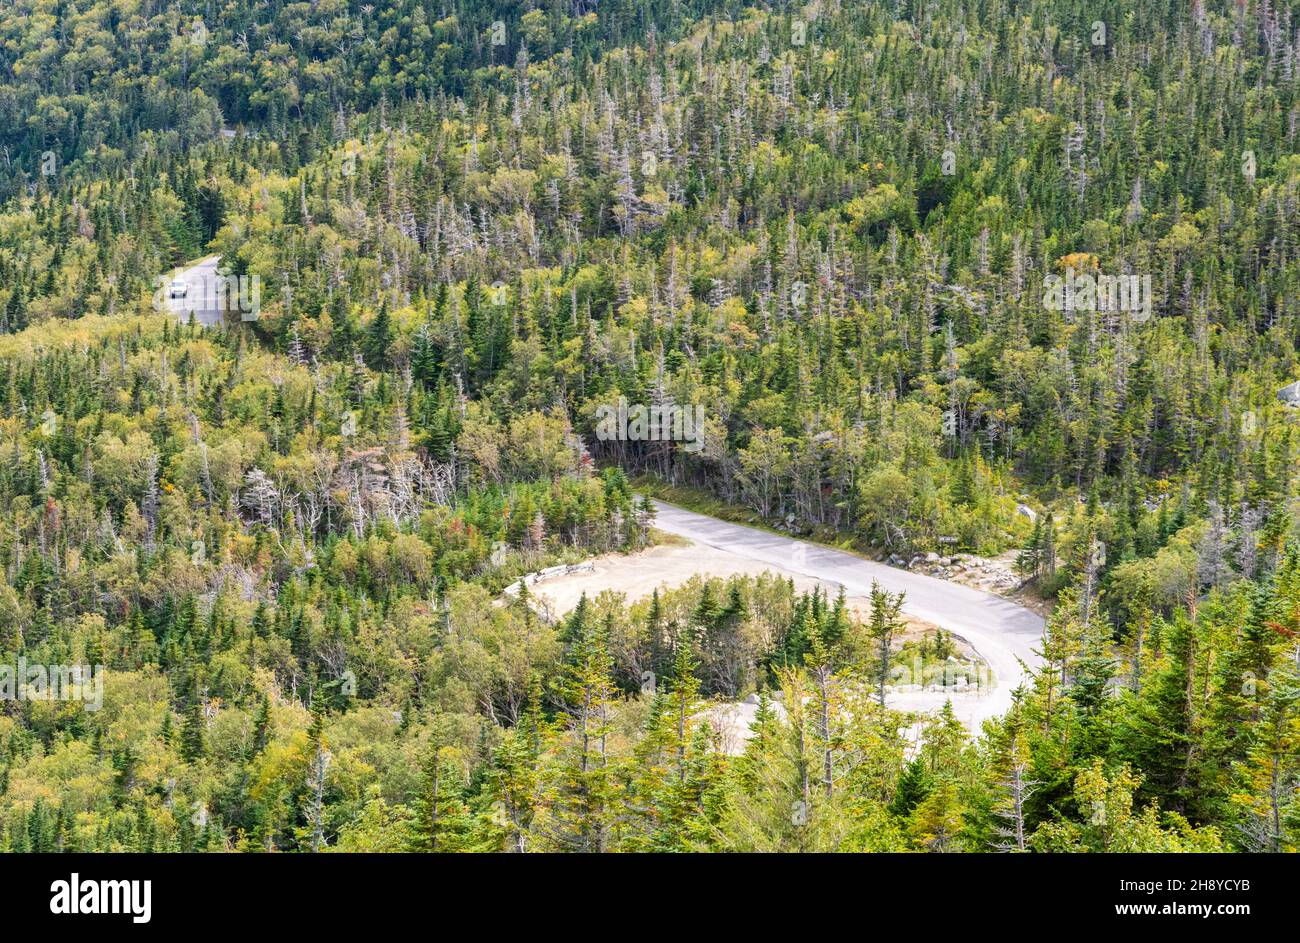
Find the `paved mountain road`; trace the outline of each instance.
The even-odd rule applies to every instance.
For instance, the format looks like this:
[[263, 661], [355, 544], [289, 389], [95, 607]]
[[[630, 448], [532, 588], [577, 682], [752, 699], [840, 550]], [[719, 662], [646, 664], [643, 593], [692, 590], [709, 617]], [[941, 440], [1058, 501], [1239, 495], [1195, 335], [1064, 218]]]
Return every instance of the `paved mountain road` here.
[[[176, 271], [162, 286], [167, 310], [174, 314], [183, 322], [195, 320], [207, 328], [222, 324], [226, 314], [218, 300], [217, 287], [219, 256], [213, 255], [205, 258], [190, 267]], [[187, 289], [184, 297], [172, 297], [171, 286], [173, 281], [184, 284]]]
[[[1024, 666], [1035, 667], [1042, 661], [1033, 651], [1040, 643], [1044, 620], [1039, 615], [1007, 599], [958, 584], [873, 562], [846, 552], [723, 521], [656, 500], [657, 518], [655, 524], [659, 529], [742, 558], [844, 587], [848, 596], [868, 597], [873, 581], [891, 593], [905, 592], [903, 611], [942, 627], [965, 640], [986, 662], [997, 680], [992, 690], [981, 694], [956, 694], [951, 697], [957, 716], [976, 734], [984, 719], [1002, 714], [1011, 704], [1011, 693], [1025, 678]], [[943, 696], [919, 691], [897, 693], [888, 700], [890, 707], [925, 710], [942, 703]]]

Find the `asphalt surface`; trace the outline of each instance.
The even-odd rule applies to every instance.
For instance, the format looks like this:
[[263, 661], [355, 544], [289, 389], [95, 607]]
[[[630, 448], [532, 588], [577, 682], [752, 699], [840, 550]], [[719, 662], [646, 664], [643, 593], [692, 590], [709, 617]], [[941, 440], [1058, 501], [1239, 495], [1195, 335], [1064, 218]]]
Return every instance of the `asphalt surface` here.
[[[163, 287], [165, 307], [182, 321], [196, 320], [205, 327], [223, 324], [226, 312], [218, 302], [217, 287], [217, 269], [221, 256], [210, 256], [191, 266], [173, 274]], [[171, 296], [171, 285], [173, 281], [185, 283], [187, 290], [184, 297], [176, 298]], [[238, 314], [236, 303], [228, 303], [227, 307], [234, 307], [236, 318]]]
[[[843, 586], [848, 596], [868, 596], [874, 581], [891, 593], [905, 593], [903, 610], [961, 637], [982, 657], [994, 675], [994, 685], [982, 692], [951, 696], [956, 714], [975, 733], [985, 719], [1000, 715], [1010, 707], [1012, 691], [1026, 679], [1026, 668], [1036, 668], [1042, 661], [1034, 652], [1041, 642], [1043, 619], [1032, 611], [1002, 597], [943, 580], [881, 564], [844, 552], [702, 515], [656, 500], [656, 528], [689, 540], [802, 575]], [[933, 709], [937, 698], [928, 691], [901, 692], [888, 699], [889, 706], [909, 710]]]

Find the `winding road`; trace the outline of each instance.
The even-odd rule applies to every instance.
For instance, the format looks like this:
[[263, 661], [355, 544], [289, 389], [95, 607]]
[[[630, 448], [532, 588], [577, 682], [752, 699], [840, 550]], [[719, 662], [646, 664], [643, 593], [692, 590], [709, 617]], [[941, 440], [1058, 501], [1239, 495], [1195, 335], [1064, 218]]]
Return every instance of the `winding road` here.
[[[1025, 669], [1037, 667], [1042, 660], [1033, 651], [1040, 643], [1044, 620], [1035, 613], [1007, 599], [961, 585], [867, 560], [846, 552], [731, 523], [656, 501], [658, 529], [742, 558], [844, 587], [848, 596], [868, 597], [873, 581], [892, 593], [905, 593], [904, 611], [962, 637], [985, 661], [996, 678], [996, 685], [984, 693], [952, 696], [955, 713], [975, 733], [985, 719], [999, 715], [1011, 706], [1012, 692], [1025, 678]], [[921, 691], [896, 693], [887, 703], [901, 709], [923, 709], [933, 706], [934, 696]]]

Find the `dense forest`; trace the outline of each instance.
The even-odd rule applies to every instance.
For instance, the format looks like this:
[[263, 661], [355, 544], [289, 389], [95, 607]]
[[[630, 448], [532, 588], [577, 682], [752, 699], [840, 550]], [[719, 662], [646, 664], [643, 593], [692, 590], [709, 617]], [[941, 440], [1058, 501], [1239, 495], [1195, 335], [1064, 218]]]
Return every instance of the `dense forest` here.
[[[743, 5], [709, 0], [390, 0], [6, 0], [0, 32], [0, 662], [105, 665], [103, 707], [26, 699], [0, 700], [0, 850], [587, 851], [1294, 851], [1300, 843], [1300, 414], [1278, 394], [1300, 375], [1300, 6], [1287, 0], [978, 0]], [[1023, 575], [1052, 606], [1036, 671], [1005, 716], [966, 731], [949, 710], [921, 724], [880, 702], [900, 600], [878, 592], [865, 613], [770, 576], [696, 582], [634, 602], [606, 592], [551, 623], [507, 585], [538, 568], [651, 544], [655, 513], [633, 482], [689, 488], [793, 531], [835, 536], [880, 553], [1017, 551]], [[150, 304], [161, 278], [205, 254], [262, 286], [256, 318], [204, 330]], [[619, 401], [704, 407], [702, 446], [600, 439], [596, 413]], [[1148, 307], [1054, 303], [1051, 286], [1081, 273], [1149, 283]], [[758, 697], [752, 738], [728, 749], [717, 704]]]

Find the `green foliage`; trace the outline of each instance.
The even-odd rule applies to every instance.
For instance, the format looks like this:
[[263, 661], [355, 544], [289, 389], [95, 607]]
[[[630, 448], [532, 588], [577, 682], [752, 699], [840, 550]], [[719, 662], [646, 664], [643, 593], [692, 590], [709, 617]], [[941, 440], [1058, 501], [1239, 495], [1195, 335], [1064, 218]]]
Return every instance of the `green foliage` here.
[[[792, 43], [791, 14], [702, 0], [540, 6], [226, 2], [201, 27], [189, 6], [112, 0], [11, 0], [0, 39], [0, 658], [107, 666], [103, 710], [26, 700], [0, 718], [0, 850], [659, 850], [1295, 850], [1300, 563], [1294, 507], [1300, 440], [1276, 390], [1297, 376], [1297, 69], [1294, 4], [1184, 6], [1142, 0], [1094, 46], [1088, 13], [1065, 1], [830, 5]], [[1006, 716], [970, 732], [946, 709], [906, 748], [885, 685], [901, 631], [898, 600], [877, 592], [863, 621], [850, 602], [771, 578], [698, 581], [635, 603], [593, 597], [553, 627], [508, 586], [533, 569], [648, 545], [654, 514], [627, 475], [693, 488], [788, 531], [819, 532], [894, 554], [1017, 551], [1017, 568], [1054, 607], [1041, 648], [1045, 662]], [[173, 268], [209, 254], [262, 287], [257, 319], [206, 331], [146, 308]], [[1070, 270], [1152, 277], [1151, 317], [1050, 307], [1046, 277]], [[621, 400], [704, 408], [688, 442], [596, 436], [598, 409]], [[717, 712], [754, 693], [758, 715], [742, 747]], [[951, 639], [920, 642], [922, 664], [947, 659]]]

